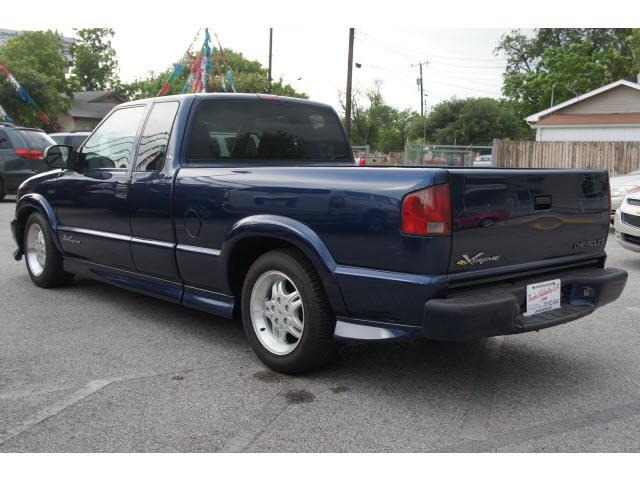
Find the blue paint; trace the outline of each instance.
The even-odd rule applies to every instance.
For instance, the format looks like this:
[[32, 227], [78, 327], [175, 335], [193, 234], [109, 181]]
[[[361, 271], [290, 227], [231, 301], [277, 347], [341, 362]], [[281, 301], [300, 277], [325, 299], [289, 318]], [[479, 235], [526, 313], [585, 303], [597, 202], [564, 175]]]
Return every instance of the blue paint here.
[[[161, 170], [148, 172], [130, 169], [58, 170], [35, 176], [21, 185], [13, 226], [20, 249], [24, 220], [20, 212], [39, 211], [47, 218], [57, 248], [64, 254], [66, 268], [119, 286], [226, 317], [238, 312], [239, 295], [231, 280], [238, 267], [233, 261], [242, 243], [254, 239], [297, 247], [309, 260], [321, 279], [331, 306], [341, 322], [341, 332], [355, 332], [363, 338], [403, 338], [421, 334], [428, 301], [446, 299], [452, 289], [553, 268], [565, 268], [584, 262], [604, 268], [604, 244], [588, 251], [574, 251], [574, 242], [606, 238], [608, 181], [605, 170], [536, 170], [429, 168], [365, 168], [353, 166], [353, 158], [321, 164], [246, 160], [191, 164], [186, 162], [187, 138], [194, 127], [194, 113], [201, 102], [260, 102], [255, 94], [195, 94], [131, 102], [117, 108], [142, 105], [145, 111], [133, 143], [137, 146], [153, 102], [179, 102]], [[409, 236], [401, 234], [401, 204], [408, 193], [448, 182], [451, 191], [453, 234], [446, 237]], [[464, 255], [491, 256], [490, 264], [463, 264]], [[323, 105], [299, 99], [280, 99], [282, 105]]]

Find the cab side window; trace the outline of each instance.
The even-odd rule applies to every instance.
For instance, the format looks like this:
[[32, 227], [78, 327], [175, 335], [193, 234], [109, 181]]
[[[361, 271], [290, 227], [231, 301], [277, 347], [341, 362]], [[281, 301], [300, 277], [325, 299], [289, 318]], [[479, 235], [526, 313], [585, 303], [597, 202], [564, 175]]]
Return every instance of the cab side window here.
[[137, 106], [133, 107], [122, 108], [113, 112], [108, 118], [90, 137], [82, 149], [82, 166], [84, 170], [103, 169], [128, 169], [132, 157], [137, 131], [145, 110], [144, 106]]
[[167, 146], [177, 111], [179, 106], [179, 102], [161, 102], [154, 105], [143, 131], [137, 153], [135, 164], [135, 171], [157, 171], [161, 170], [165, 159]]

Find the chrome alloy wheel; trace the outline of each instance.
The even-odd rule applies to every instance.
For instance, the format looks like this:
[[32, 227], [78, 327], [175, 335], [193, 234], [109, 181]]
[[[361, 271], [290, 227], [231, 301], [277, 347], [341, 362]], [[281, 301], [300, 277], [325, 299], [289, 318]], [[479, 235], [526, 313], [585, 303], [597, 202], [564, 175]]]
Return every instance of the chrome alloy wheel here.
[[46, 245], [44, 233], [38, 223], [32, 223], [29, 227], [26, 238], [26, 258], [30, 271], [37, 277], [41, 275], [44, 269], [46, 261]]
[[300, 341], [304, 328], [304, 311], [302, 299], [298, 289], [291, 279], [282, 272], [272, 270], [264, 273], [256, 281], [252, 290], [250, 302], [250, 311], [252, 324], [258, 338], [264, 347], [273, 354], [280, 355], [286, 355], [294, 351]]

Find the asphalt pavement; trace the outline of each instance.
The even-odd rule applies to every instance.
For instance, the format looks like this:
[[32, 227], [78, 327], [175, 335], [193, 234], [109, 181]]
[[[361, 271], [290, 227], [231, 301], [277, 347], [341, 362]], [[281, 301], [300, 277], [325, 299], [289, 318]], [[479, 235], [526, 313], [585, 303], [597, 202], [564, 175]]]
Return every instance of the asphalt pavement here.
[[640, 451], [640, 255], [621, 249], [610, 234], [607, 246], [608, 265], [628, 269], [630, 278], [622, 298], [579, 321], [538, 332], [456, 344], [419, 340], [406, 343], [345, 346], [326, 370], [291, 378], [266, 369], [251, 352], [239, 322], [219, 318], [80, 277], [69, 287], [44, 291], [31, 283], [23, 262], [15, 262], [10, 254], [14, 249], [9, 227], [14, 201], [4, 199], [0, 207], [0, 452], [74, 452], [205, 451], [209, 452], [484, 451]]

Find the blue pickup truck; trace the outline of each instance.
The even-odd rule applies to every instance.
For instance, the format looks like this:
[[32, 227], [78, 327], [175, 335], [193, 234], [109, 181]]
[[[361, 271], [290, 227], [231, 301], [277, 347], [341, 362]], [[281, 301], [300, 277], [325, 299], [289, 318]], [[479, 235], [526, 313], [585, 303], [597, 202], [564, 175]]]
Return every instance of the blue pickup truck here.
[[485, 169], [461, 168], [369, 168], [355, 166], [351, 149], [337, 113], [329, 106], [305, 100], [249, 94], [197, 94], [133, 101], [116, 107], [77, 150], [60, 144], [47, 149], [44, 161], [54, 169], [27, 180], [19, 188], [12, 229], [17, 245], [15, 260], [25, 257], [28, 272], [35, 285], [46, 288], [67, 284], [78, 274], [221, 316], [241, 318], [249, 341], [257, 356], [272, 369], [293, 374], [307, 371], [327, 361], [339, 340], [372, 341], [423, 337], [451, 341], [535, 331], [580, 318], [619, 297], [627, 280], [627, 272], [605, 267], [610, 199], [606, 170]]

